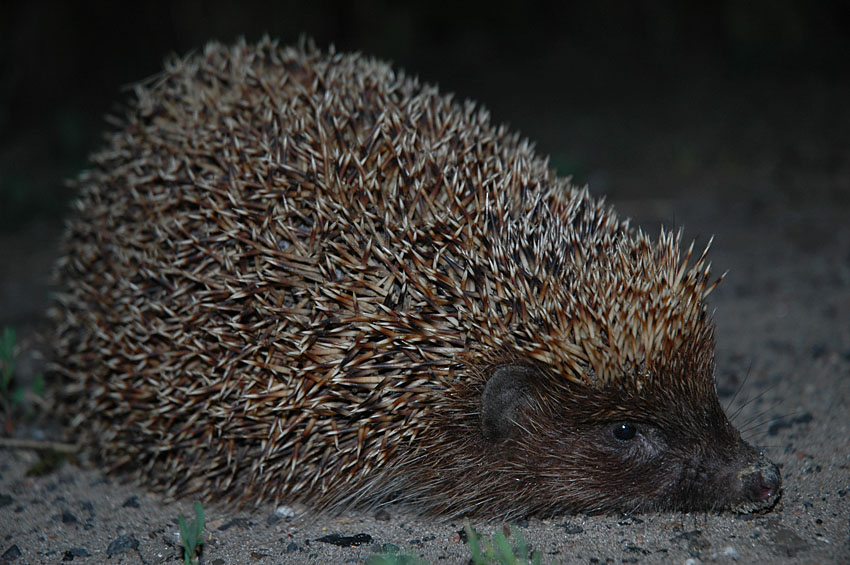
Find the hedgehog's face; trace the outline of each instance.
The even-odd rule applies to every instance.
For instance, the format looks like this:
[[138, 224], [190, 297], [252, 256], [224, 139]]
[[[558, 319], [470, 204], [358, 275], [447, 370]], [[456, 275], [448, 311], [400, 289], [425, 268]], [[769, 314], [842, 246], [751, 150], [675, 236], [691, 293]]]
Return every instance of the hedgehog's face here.
[[521, 484], [520, 493], [531, 512], [590, 511], [704, 510], [720, 508], [753, 509], [775, 502], [780, 483], [778, 469], [743, 441], [727, 419], [715, 395], [700, 399], [699, 406], [683, 406], [656, 396], [649, 400], [634, 394], [578, 386], [551, 388], [537, 369], [521, 364], [508, 364], [492, 370], [481, 396], [481, 431], [496, 456], [506, 460], [506, 476], [516, 473], [511, 484]]

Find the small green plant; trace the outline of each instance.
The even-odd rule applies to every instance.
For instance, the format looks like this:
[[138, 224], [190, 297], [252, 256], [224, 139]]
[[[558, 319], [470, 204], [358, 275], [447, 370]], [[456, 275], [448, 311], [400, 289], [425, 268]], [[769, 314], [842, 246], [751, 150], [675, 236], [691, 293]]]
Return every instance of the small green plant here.
[[538, 565], [542, 563], [540, 553], [535, 551], [531, 556], [527, 545], [521, 533], [515, 526], [511, 525], [510, 530], [512, 536], [516, 541], [516, 548], [512, 547], [505, 533], [501, 531], [494, 533], [492, 540], [477, 533], [466, 520], [465, 529], [471, 556], [471, 562], [475, 565], [487, 565], [493, 563], [501, 565]]
[[11, 328], [7, 327], [3, 329], [2, 337], [0, 337], [0, 376], [2, 379], [2, 389], [5, 394], [10, 386], [16, 367], [16, 362], [14, 350], [16, 339], [16, 332]]
[[23, 412], [27, 416], [32, 415], [26, 401], [28, 396], [33, 397], [39, 397], [43, 394], [44, 384], [43, 374], [38, 374], [29, 386], [15, 385], [15, 373], [17, 366], [17, 361], [15, 351], [17, 335], [14, 329], [6, 327], [0, 336], [0, 407], [3, 417], [3, 427], [6, 434], [11, 435], [13, 428], [13, 416], [17, 413]]
[[416, 556], [404, 553], [400, 553], [399, 547], [393, 544], [387, 543], [382, 546], [381, 552], [370, 556], [365, 562], [365, 565], [428, 565], [425, 561]]
[[203, 543], [202, 535], [204, 527], [204, 512], [201, 503], [197, 501], [194, 503], [195, 519], [189, 522], [181, 515], [178, 518], [180, 533], [184, 548], [184, 565], [197, 565], [195, 557], [199, 552]]

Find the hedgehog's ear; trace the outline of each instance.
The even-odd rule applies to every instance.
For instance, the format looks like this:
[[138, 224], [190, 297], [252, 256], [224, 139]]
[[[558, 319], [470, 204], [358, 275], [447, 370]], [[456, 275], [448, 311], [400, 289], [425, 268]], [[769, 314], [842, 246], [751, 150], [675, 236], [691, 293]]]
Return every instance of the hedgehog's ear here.
[[498, 441], [509, 438], [517, 432], [518, 426], [516, 422], [516, 417], [529, 396], [536, 371], [529, 366], [517, 364], [506, 364], [495, 368], [491, 373], [481, 395], [480, 404], [481, 423], [483, 434], [487, 439]]

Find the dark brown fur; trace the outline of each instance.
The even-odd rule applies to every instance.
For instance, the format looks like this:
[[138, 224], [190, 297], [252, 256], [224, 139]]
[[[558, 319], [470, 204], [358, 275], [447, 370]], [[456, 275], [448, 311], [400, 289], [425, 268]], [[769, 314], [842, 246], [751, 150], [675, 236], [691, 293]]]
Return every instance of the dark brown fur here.
[[209, 46], [199, 55], [169, 62], [164, 74], [138, 90], [121, 124], [80, 182], [80, 196], [57, 271], [62, 292], [52, 313], [57, 329], [56, 369], [65, 376], [72, 424], [112, 465], [150, 479], [172, 494], [247, 500], [302, 500], [330, 509], [402, 501], [430, 513], [510, 516], [565, 511], [750, 508], [773, 502], [781, 482], [776, 468], [742, 440], [724, 416], [714, 391], [713, 329], [703, 301], [713, 287], [705, 257], [679, 256], [679, 237], [663, 232], [656, 243], [618, 219], [611, 209], [554, 175], [526, 142], [490, 124], [487, 114], [470, 103], [461, 105], [375, 61], [355, 55], [324, 55], [312, 50], [280, 49], [267, 40], [256, 46]]

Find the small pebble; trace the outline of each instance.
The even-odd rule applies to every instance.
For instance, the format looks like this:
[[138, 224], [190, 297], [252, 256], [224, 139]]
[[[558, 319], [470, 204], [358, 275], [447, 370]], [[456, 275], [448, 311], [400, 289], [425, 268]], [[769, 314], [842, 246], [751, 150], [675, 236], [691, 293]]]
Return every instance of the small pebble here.
[[16, 544], [14, 544], [4, 552], [0, 558], [4, 563], [10, 561], [14, 560], [21, 556], [22, 552]]
[[139, 542], [132, 536], [119, 536], [108, 546], [107, 553], [109, 557], [125, 553], [130, 550], [137, 550], [139, 546]]

